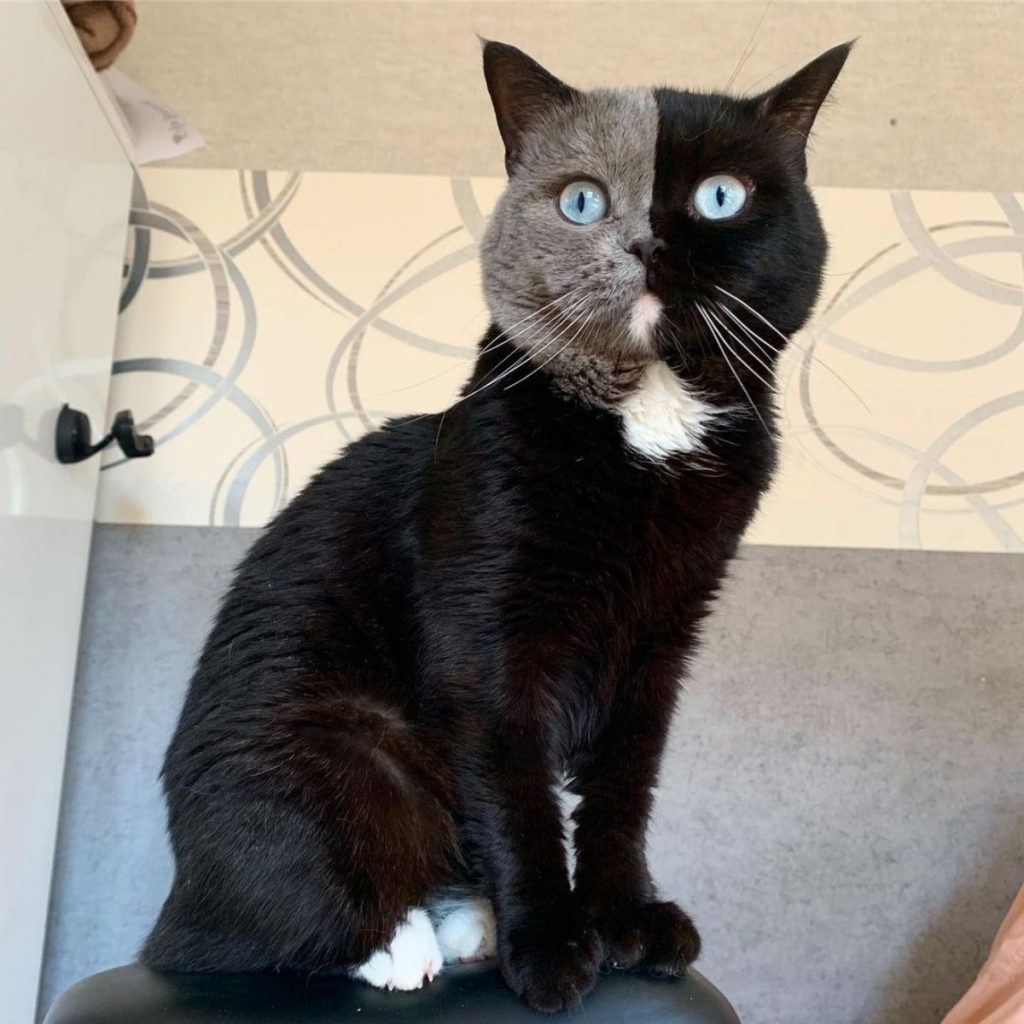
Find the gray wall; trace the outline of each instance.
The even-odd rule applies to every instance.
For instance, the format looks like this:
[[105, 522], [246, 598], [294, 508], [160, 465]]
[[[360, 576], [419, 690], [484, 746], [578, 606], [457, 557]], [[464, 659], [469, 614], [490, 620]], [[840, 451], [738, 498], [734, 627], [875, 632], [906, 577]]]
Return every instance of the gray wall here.
[[[1024, 878], [1024, 698], [1023, 561], [1016, 557], [747, 547], [719, 606], [675, 724], [651, 841], [653, 862], [664, 890], [691, 908], [706, 937], [702, 969], [732, 998], [746, 1024], [934, 1024], [973, 978], [1003, 913]], [[192, 662], [228, 573], [254, 534], [251, 530], [98, 526], [95, 539], [74, 711], [41, 1004], [80, 976], [131, 959], [165, 892], [170, 873], [156, 774]]]

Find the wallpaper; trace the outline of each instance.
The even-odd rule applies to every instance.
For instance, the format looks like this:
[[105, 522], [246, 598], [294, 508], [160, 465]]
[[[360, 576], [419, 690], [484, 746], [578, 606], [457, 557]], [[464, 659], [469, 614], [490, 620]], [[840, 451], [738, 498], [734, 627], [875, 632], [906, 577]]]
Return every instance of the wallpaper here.
[[[134, 194], [110, 409], [130, 408], [158, 445], [153, 458], [126, 463], [113, 451], [105, 460], [96, 518], [106, 522], [261, 525], [344, 445], [392, 415], [440, 410], [452, 401], [469, 371], [475, 344], [488, 322], [479, 286], [477, 247], [501, 180], [382, 174], [304, 173], [159, 168], [141, 170]], [[784, 438], [781, 470], [747, 538], [753, 543], [1024, 552], [1024, 213], [1020, 195], [835, 189], [815, 193], [833, 246], [817, 316], [785, 354], [779, 392]]]

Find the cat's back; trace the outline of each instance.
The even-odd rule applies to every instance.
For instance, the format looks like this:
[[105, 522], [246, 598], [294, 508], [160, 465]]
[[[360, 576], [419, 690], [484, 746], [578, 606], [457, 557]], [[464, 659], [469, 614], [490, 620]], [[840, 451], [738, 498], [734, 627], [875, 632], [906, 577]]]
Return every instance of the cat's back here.
[[[323, 562], [321, 557], [340, 554], [340, 550], [380, 536], [418, 512], [423, 476], [428, 466], [436, 416], [413, 416], [392, 420], [349, 444], [341, 454], [321, 468], [304, 488], [273, 519], [239, 567], [238, 580], [244, 582], [251, 573], [258, 577], [265, 571], [283, 571], [301, 555], [305, 557], [305, 571], [326, 570], [331, 561]], [[274, 563], [274, 554], [280, 554], [282, 562]]]
[[244, 556], [223, 599], [193, 674], [179, 727], [179, 736], [205, 720], [250, 713], [251, 708], [277, 701], [298, 676], [314, 674], [340, 659], [340, 650], [353, 623], [381, 625], [389, 634], [400, 635], [403, 626], [390, 611], [401, 605], [418, 543], [416, 522], [420, 516], [423, 479], [431, 455], [435, 417], [425, 416], [395, 420], [355, 441], [316, 474], [301, 492], [275, 517]]

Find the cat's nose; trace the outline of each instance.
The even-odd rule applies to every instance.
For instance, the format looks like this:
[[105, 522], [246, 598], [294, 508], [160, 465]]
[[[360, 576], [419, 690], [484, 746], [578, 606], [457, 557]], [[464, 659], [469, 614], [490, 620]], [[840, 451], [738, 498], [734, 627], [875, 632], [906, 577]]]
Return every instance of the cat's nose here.
[[649, 269], [658, 262], [665, 247], [665, 243], [656, 237], [637, 238], [627, 246], [627, 251], [639, 259], [645, 268]]

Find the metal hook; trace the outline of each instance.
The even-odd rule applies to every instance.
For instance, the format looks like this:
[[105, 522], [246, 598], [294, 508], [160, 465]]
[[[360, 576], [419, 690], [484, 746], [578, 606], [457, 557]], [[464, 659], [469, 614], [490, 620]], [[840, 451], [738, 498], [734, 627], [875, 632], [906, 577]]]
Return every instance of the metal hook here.
[[137, 433], [133, 415], [129, 410], [118, 411], [110, 431], [94, 445], [91, 440], [91, 425], [88, 415], [65, 404], [57, 417], [55, 447], [56, 457], [62, 464], [71, 464], [83, 461], [100, 451], [116, 440], [126, 458], [148, 457], [153, 454], [155, 445], [152, 436]]

